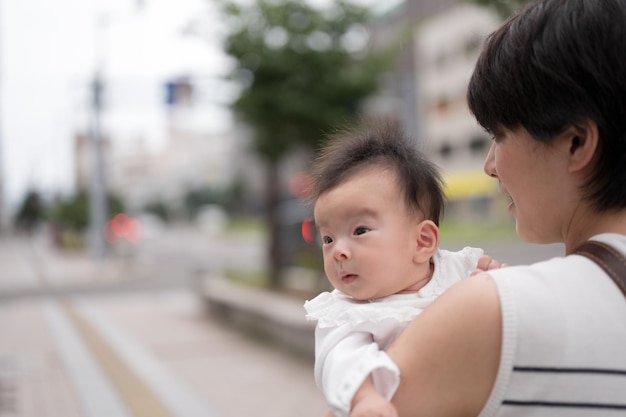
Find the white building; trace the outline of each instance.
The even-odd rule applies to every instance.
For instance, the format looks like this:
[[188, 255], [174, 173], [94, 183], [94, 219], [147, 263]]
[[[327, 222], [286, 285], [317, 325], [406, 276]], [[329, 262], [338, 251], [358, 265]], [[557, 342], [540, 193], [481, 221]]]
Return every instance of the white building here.
[[[120, 100], [103, 114], [103, 129], [108, 140], [104, 152], [106, 179], [106, 188], [122, 197], [129, 211], [136, 213], [142, 211], [148, 204], [159, 202], [176, 211], [182, 210], [185, 196], [190, 191], [210, 188], [217, 189], [229, 187], [238, 176], [236, 163], [245, 133], [224, 125], [222, 121], [215, 120], [215, 109], [200, 100], [194, 100], [193, 83], [189, 81], [169, 106], [166, 102], [164, 91], [156, 92], [154, 85], [141, 91], [141, 104], [137, 106], [128, 105], [129, 101]], [[85, 188], [89, 183], [88, 147], [84, 146], [85, 138], [78, 138], [76, 165], [77, 186]]]
[[490, 138], [476, 122], [470, 113], [466, 103], [466, 94], [468, 82], [484, 40], [489, 33], [499, 26], [500, 20], [496, 13], [490, 9], [461, 3], [429, 19], [419, 26], [415, 32], [416, 42], [417, 97], [421, 111], [419, 116], [423, 145], [426, 152], [443, 170], [447, 185], [447, 193], [450, 200], [485, 196], [495, 192], [496, 183], [482, 172], [483, 161], [490, 144]]
[[[467, 83], [483, 40], [500, 22], [498, 16], [491, 10], [449, 0], [444, 1], [409, 0], [382, 17], [374, 31], [374, 40], [380, 44], [389, 43], [408, 26], [414, 28], [414, 36], [399, 57], [395, 74], [390, 74], [387, 88], [369, 106], [369, 111], [396, 114], [400, 120], [413, 123], [407, 130], [419, 138], [426, 152], [444, 171], [448, 187], [448, 198], [455, 200], [495, 193], [495, 183], [482, 173], [482, 164], [490, 140], [469, 113], [465, 99]], [[232, 122], [225, 129], [216, 129], [211, 109], [195, 99], [193, 92], [182, 88], [176, 104], [167, 109], [162, 98], [153, 91], [144, 95], [152, 94], [159, 108], [143, 109], [120, 106], [119, 102], [108, 111], [105, 124], [111, 144], [107, 160], [107, 187], [122, 194], [131, 210], [139, 210], [152, 201], [161, 201], [175, 208], [181, 206], [185, 195], [189, 190], [205, 187], [226, 187], [236, 179], [244, 180], [255, 200], [262, 201], [265, 184], [264, 171], [259, 161], [249, 151], [246, 144], [251, 133]], [[281, 168], [281, 178], [287, 182], [293, 173], [305, 168], [302, 163], [310, 158], [293, 156]]]

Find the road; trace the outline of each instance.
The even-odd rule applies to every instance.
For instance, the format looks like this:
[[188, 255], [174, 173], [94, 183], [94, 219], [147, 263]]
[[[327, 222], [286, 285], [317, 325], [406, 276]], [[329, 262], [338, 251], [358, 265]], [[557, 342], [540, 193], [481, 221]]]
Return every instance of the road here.
[[[230, 268], [259, 269], [264, 263], [264, 247], [261, 239], [221, 238], [198, 233], [186, 228], [178, 228], [154, 237], [135, 248], [117, 248], [117, 257], [104, 263], [94, 263], [84, 254], [53, 251], [44, 235], [32, 240], [0, 238], [0, 417], [52, 416], [121, 417], [320, 417], [326, 407], [313, 381], [311, 361], [228, 328], [208, 315], [196, 286], [198, 278]], [[560, 254], [562, 248], [511, 244], [489, 245], [485, 250], [495, 258], [512, 264], [529, 262]]]
[[[52, 416], [121, 417], [315, 417], [321, 416], [326, 407], [313, 381], [312, 360], [302, 358], [229, 328], [207, 315], [203, 301], [184, 280], [176, 279], [167, 285], [152, 285], [149, 280], [164, 280], [159, 262], [132, 266], [127, 263], [96, 265], [79, 256], [54, 252], [37, 242], [0, 239], [0, 292], [15, 296], [2, 298], [0, 310], [0, 417]], [[110, 276], [127, 272], [136, 276]], [[134, 279], [137, 285], [128, 287]]]
[[[264, 268], [266, 260], [265, 242], [261, 236], [239, 237], [222, 237], [203, 234], [186, 227], [180, 227], [171, 229], [137, 247], [135, 255], [140, 262], [158, 265], [159, 269], [170, 271], [175, 275], [191, 277], [198, 274], [220, 274], [226, 270], [258, 270]], [[492, 242], [484, 244], [472, 242], [466, 244], [484, 247], [486, 253], [502, 262], [512, 265], [522, 265], [562, 255], [564, 247], [560, 244], [544, 245], [525, 244], [518, 241], [508, 241], [504, 242]], [[455, 243], [448, 246], [441, 246], [445, 249], [456, 250], [463, 248], [463, 244]]]
[[157, 263], [159, 267], [182, 271], [188, 274], [201, 272], [218, 274], [227, 269], [261, 269], [265, 264], [265, 242], [261, 236], [252, 235], [232, 236], [218, 236], [200, 232], [188, 227], [175, 227], [166, 230], [148, 239], [135, 248], [135, 255], [141, 262]]

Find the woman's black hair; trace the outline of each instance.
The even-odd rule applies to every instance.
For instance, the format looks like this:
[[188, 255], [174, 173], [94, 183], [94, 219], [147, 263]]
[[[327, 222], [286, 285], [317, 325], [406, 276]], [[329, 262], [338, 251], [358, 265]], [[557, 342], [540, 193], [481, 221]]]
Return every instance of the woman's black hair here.
[[600, 210], [626, 207], [626, 0], [539, 0], [531, 3], [509, 19], [487, 39], [470, 81], [467, 96], [470, 109], [478, 121], [487, 131], [494, 133], [503, 128], [511, 130], [522, 127], [536, 140], [547, 143], [571, 126], [586, 120], [592, 120], [597, 124], [600, 137], [595, 170], [584, 187], [586, 197]]

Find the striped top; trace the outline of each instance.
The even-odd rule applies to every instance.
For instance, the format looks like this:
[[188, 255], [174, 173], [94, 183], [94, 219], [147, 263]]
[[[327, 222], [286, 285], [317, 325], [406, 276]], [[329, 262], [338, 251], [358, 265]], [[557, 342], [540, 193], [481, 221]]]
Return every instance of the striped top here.
[[[626, 299], [614, 282], [593, 261], [578, 255], [553, 259], [528, 266], [507, 268], [491, 271], [500, 296], [503, 318], [503, 340], [500, 366], [495, 385], [488, 401], [479, 417], [546, 416], [606, 417], [626, 416]], [[614, 234], [602, 234], [592, 238], [611, 245], [626, 254], [626, 236]]]

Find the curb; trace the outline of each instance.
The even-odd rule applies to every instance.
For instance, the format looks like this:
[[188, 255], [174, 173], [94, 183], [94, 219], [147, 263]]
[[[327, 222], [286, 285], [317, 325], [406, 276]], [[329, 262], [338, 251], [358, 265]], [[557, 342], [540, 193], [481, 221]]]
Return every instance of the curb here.
[[294, 352], [305, 356], [313, 360], [315, 352], [315, 340], [314, 335], [316, 322], [307, 320], [303, 306], [303, 302], [266, 290], [249, 288], [232, 284], [222, 279], [216, 278], [209, 278], [202, 285], [202, 295], [210, 314], [235, 327], [285, 347]]

